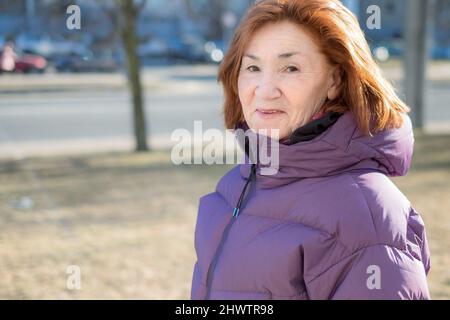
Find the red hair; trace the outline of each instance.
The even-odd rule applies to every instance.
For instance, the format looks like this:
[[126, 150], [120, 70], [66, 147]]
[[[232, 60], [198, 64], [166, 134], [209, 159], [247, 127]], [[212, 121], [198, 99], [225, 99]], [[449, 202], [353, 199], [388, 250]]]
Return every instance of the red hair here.
[[238, 93], [237, 83], [245, 48], [254, 33], [263, 26], [269, 23], [277, 23], [283, 21], [289, 21], [305, 28], [309, 33], [331, 66], [340, 66], [342, 80], [339, 97], [331, 101], [326, 101], [319, 111], [324, 112], [340, 112], [351, 111], [354, 115], [359, 128], [364, 134], [369, 135], [388, 128], [399, 128], [403, 122], [402, 113], [407, 113], [411, 110], [397, 95], [392, 85], [383, 76], [379, 67], [372, 57], [371, 52], [363, 33], [355, 16], [339, 0], [262, 0], [250, 7], [237, 29], [218, 71], [218, 80], [223, 86], [225, 100], [223, 110], [225, 125], [227, 129], [233, 129], [237, 123], [244, 121], [242, 109]]

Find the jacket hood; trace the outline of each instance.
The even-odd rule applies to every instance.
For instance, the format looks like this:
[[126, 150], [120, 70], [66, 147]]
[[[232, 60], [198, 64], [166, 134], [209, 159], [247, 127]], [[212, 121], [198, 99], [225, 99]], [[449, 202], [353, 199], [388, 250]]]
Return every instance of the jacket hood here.
[[[347, 111], [332, 125], [324, 132], [311, 140], [288, 145], [279, 143], [279, 165], [277, 173], [273, 175], [261, 175], [261, 169], [272, 165], [258, 163], [257, 170], [257, 180], [259, 185], [264, 188], [269, 188], [287, 184], [300, 179], [331, 176], [355, 170], [379, 171], [389, 176], [404, 176], [409, 170], [412, 158], [414, 142], [411, 120], [407, 114], [403, 113], [404, 123], [400, 128], [390, 129], [379, 132], [371, 137], [362, 134], [357, 126], [355, 118], [351, 112]], [[245, 161], [240, 166], [240, 171], [243, 177], [249, 177], [251, 166], [246, 154]], [[245, 123], [237, 127], [247, 127]]]

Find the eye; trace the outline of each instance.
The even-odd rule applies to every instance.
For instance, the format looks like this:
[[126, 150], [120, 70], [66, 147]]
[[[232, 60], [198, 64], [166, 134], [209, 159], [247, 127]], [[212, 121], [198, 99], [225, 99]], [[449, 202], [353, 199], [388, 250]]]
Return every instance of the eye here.
[[259, 68], [253, 65], [246, 68], [248, 69], [245, 69], [251, 72], [254, 72], [259, 71]]
[[289, 66], [285, 69], [290, 73], [295, 72], [300, 70], [296, 67], [294, 66]]

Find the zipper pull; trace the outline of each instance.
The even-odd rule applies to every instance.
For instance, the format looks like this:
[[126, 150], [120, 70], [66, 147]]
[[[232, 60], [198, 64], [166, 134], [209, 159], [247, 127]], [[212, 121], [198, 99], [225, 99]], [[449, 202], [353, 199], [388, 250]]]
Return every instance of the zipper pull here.
[[246, 191], [248, 186], [253, 179], [255, 176], [256, 178], [256, 164], [252, 164], [251, 173], [250, 171], [249, 177], [245, 180], [247, 180], [245, 185], [242, 191], [236, 206], [233, 210], [233, 215], [232, 215], [235, 219], [238, 218], [240, 212], [241, 206], [243, 202], [245, 194]]

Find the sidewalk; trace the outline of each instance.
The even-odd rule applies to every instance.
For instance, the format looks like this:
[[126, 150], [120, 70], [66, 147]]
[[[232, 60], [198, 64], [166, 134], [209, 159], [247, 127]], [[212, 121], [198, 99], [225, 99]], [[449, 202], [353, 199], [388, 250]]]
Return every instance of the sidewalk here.
[[[116, 73], [57, 73], [35, 74], [4, 74], [0, 75], [0, 94], [38, 91], [72, 91], [95, 90], [123, 90], [127, 89], [127, 80], [125, 74], [118, 72]], [[174, 86], [181, 87], [191, 85], [200, 81], [205, 84], [212, 81], [206, 81], [216, 77], [217, 65], [183, 65], [181, 66], [144, 67], [141, 72], [142, 86], [146, 89], [169, 89]], [[184, 86], [178, 86], [181, 82]]]

